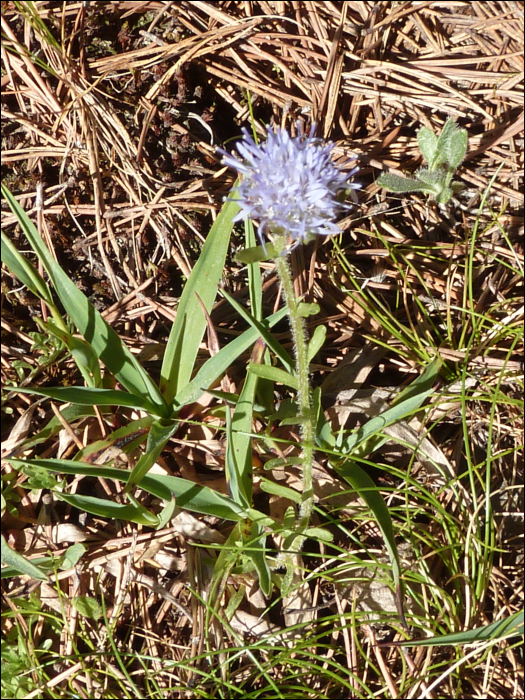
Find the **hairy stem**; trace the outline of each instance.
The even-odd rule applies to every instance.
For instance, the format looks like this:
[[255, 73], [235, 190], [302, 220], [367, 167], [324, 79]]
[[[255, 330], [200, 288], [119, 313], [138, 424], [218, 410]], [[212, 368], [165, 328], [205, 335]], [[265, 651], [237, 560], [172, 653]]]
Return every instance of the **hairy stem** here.
[[[308, 527], [313, 507], [313, 466], [314, 418], [311, 402], [309, 375], [308, 346], [305, 317], [300, 314], [299, 303], [295, 295], [292, 276], [288, 260], [285, 255], [278, 255], [275, 260], [276, 269], [281, 282], [284, 295], [288, 310], [292, 338], [295, 354], [298, 383], [298, 395], [299, 415], [301, 420], [303, 489], [299, 520], [299, 532], [303, 531]], [[273, 242], [278, 253], [284, 252], [286, 241], [285, 236], [276, 236]], [[300, 534], [295, 542], [294, 549], [300, 550], [306, 538]]]

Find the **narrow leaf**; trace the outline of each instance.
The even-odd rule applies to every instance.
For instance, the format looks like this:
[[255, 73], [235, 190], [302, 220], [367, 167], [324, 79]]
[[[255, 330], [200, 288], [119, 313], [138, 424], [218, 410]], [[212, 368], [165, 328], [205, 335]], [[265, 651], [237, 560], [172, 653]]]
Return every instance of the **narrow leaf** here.
[[353, 433], [342, 442], [342, 447], [345, 453], [349, 454], [360, 445], [375, 433], [379, 432], [385, 427], [403, 419], [408, 415], [411, 414], [421, 406], [424, 401], [434, 390], [430, 389], [405, 400], [388, 409], [379, 415], [371, 419], [358, 430]]
[[[253, 469], [252, 441], [249, 434], [252, 428], [254, 404], [258, 381], [258, 377], [254, 374], [249, 372], [245, 380], [241, 394], [235, 408], [233, 416], [229, 421], [229, 411], [227, 410], [228, 423], [227, 421], [228, 437], [226, 456], [226, 472], [231, 494], [235, 501], [245, 507], [251, 507], [252, 503]], [[263, 359], [265, 347], [262, 340], [256, 343], [252, 355], [252, 362], [259, 364]]]
[[[21, 574], [29, 576], [35, 579], [44, 581], [48, 579], [48, 576], [32, 562], [28, 560], [9, 546], [2, 534], [1, 539], [1, 564], [6, 567], [8, 566], [12, 569]], [[2, 579], [8, 574], [2, 570]]]
[[336, 443], [336, 439], [333, 433], [332, 427], [325, 417], [322, 405], [322, 396], [321, 389], [318, 387], [313, 390], [313, 408], [317, 418], [315, 423], [316, 427], [316, 441], [319, 446], [324, 449], [329, 450], [335, 449]]
[[245, 321], [249, 323], [253, 328], [257, 330], [266, 343], [280, 359], [284, 366], [288, 371], [292, 371], [295, 365], [291, 357], [282, 346], [268, 331], [265, 325], [256, 319], [240, 304], [223, 289], [223, 294], [233, 307]]
[[71, 354], [83, 376], [85, 382], [88, 387], [96, 388], [101, 386], [101, 377], [100, 366], [98, 358], [92, 347], [83, 339], [74, 336], [65, 329], [57, 326], [50, 319], [45, 323], [37, 319], [43, 330], [53, 335], [61, 341], [67, 348]]
[[132, 522], [155, 528], [159, 523], [158, 517], [140, 505], [123, 504], [119, 504], [109, 500], [88, 496], [55, 492], [57, 499], [67, 502], [68, 504], [81, 510], [101, 517], [120, 520], [124, 522]]
[[260, 524], [252, 522], [249, 535], [251, 548], [246, 552], [251, 558], [259, 576], [259, 586], [264, 596], [268, 598], [270, 596], [272, 588], [271, 577], [266, 554], [266, 535], [264, 530]]
[[[216, 355], [207, 360], [192, 380], [175, 398], [173, 404], [174, 410], [178, 410], [182, 406], [197, 401], [205, 390], [209, 388], [213, 382], [223, 374], [240, 355], [256, 342], [260, 335], [256, 329], [250, 328], [221, 349]], [[265, 322], [270, 329], [286, 316], [288, 310], [284, 308], [268, 318]]]
[[326, 339], [327, 329], [325, 325], [318, 325], [315, 329], [311, 339], [308, 346], [308, 363], [310, 363], [319, 351], [323, 345]]
[[524, 633], [524, 611], [518, 611], [512, 615], [496, 622], [480, 627], [456, 633], [416, 640], [411, 640], [400, 642], [387, 643], [381, 646], [437, 646], [471, 644], [493, 640], [499, 640], [513, 636], [522, 636]]
[[377, 487], [369, 475], [356, 463], [346, 459], [342, 464], [331, 463], [339, 475], [343, 477], [355, 490], [366, 503], [374, 516], [383, 535], [386, 548], [391, 562], [393, 577], [397, 593], [396, 599], [399, 617], [404, 623], [404, 616], [402, 606], [402, 587], [399, 557], [395, 540], [392, 520], [387, 506]]
[[[247, 517], [248, 512], [241, 508], [230, 498], [212, 489], [178, 477], [163, 475], [150, 474], [141, 479], [140, 488], [168, 502], [175, 496], [178, 506], [185, 509], [233, 521], [240, 521]], [[126, 470], [109, 467], [94, 466], [86, 463], [60, 459], [45, 459], [25, 460], [9, 458], [9, 462], [17, 469], [27, 466], [40, 467], [47, 470], [67, 474], [107, 478], [127, 483], [132, 472]], [[266, 516], [251, 508], [249, 512], [252, 520], [263, 522]]]
[[262, 478], [260, 487], [263, 492], [283, 497], [293, 501], [294, 502], [300, 504], [302, 501], [302, 494], [290, 488], [264, 478]]
[[[262, 290], [262, 277], [260, 265], [251, 263], [248, 267], [248, 283], [250, 303], [253, 317], [260, 322], [263, 319], [262, 304], [263, 295]], [[255, 233], [251, 219], [245, 219], [245, 237], [247, 247], [255, 245]]]
[[259, 365], [250, 363], [248, 369], [251, 372], [262, 378], [281, 383], [292, 388], [297, 389], [298, 387], [298, 379], [287, 372], [276, 367], [265, 365]]
[[54, 306], [51, 290], [44, 280], [28, 259], [19, 252], [13, 244], [8, 236], [3, 232], [1, 233], [2, 251], [2, 261], [7, 267], [20, 281], [24, 285], [36, 296], [46, 302], [49, 307]]
[[406, 400], [417, 396], [420, 397], [433, 386], [438, 376], [443, 363], [439, 357], [437, 357], [429, 363], [422, 374], [416, 378], [413, 382], [400, 392], [392, 402], [392, 407], [404, 402]]
[[151, 425], [145, 452], [140, 458], [132, 470], [125, 491], [129, 492], [133, 486], [140, 484], [144, 477], [150, 470], [156, 462], [167, 442], [177, 429], [179, 422], [172, 422], [167, 425], [163, 425], [161, 421], [157, 421]]
[[89, 461], [93, 463], [97, 455], [101, 454], [109, 448], [116, 447], [126, 454], [130, 454], [137, 446], [146, 440], [150, 428], [154, 421], [153, 416], [147, 416], [130, 422], [126, 425], [114, 431], [102, 439], [92, 442], [83, 449], [76, 453], [74, 460], [81, 462]]
[[54, 259], [42, 240], [35, 226], [7, 188], [2, 184], [2, 193], [20, 224], [28, 241], [37, 254], [54, 286], [63, 306], [80, 333], [91, 346], [108, 369], [129, 392], [148, 399], [157, 406], [157, 414], [168, 416], [168, 409], [156, 385], [134, 356], [122, 342], [114, 330], [105, 321], [89, 300], [76, 286]]
[[165, 352], [161, 373], [160, 389], [167, 402], [171, 403], [176, 395], [184, 389], [190, 381], [198, 351], [206, 328], [206, 318], [200, 306], [197, 296], [201, 299], [206, 309], [210, 312], [216, 297], [219, 283], [222, 277], [233, 224], [233, 220], [239, 208], [230, 198], [223, 206], [207, 237], [199, 258], [186, 284], [177, 309], [176, 317]]
[[101, 389], [89, 387], [57, 387], [51, 388], [29, 387], [16, 387], [12, 390], [28, 394], [35, 394], [48, 397], [53, 399], [78, 405], [117, 406], [123, 406], [145, 411], [154, 415], [158, 415], [158, 407], [142, 397], [122, 391], [106, 389]]

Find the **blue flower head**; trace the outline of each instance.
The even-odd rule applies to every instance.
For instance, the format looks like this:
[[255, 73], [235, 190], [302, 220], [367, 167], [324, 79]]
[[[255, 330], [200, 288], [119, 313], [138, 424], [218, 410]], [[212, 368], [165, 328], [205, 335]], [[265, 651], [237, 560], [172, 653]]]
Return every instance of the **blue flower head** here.
[[331, 156], [333, 144], [325, 143], [313, 136], [315, 126], [311, 127], [309, 135], [292, 138], [286, 130], [278, 129], [276, 133], [269, 131], [267, 141], [261, 145], [257, 145], [246, 129], [242, 129], [244, 137], [236, 146], [240, 159], [220, 149], [225, 164], [237, 170], [243, 179], [236, 191], [236, 200], [241, 208], [234, 221], [250, 217], [259, 221], [259, 237], [264, 248], [264, 236], [273, 234], [290, 236], [292, 248], [318, 234], [331, 235], [341, 231], [333, 221], [342, 210], [349, 209], [350, 205], [342, 203], [338, 197], [343, 191], [359, 189], [360, 185], [347, 182], [348, 178], [356, 172], [357, 168], [346, 174], [339, 170], [333, 162]]

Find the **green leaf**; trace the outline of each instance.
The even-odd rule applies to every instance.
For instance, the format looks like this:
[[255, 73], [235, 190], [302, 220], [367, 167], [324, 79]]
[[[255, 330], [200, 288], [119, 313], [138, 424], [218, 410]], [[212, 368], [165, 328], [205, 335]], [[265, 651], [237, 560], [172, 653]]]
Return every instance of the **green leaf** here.
[[87, 550], [87, 547], [80, 543], [76, 543], [68, 548], [65, 553], [59, 566], [59, 569], [63, 571], [70, 569], [77, 565], [80, 560]]
[[304, 461], [302, 457], [298, 456], [294, 456], [289, 458], [277, 458], [271, 459], [264, 463], [263, 469], [267, 471], [275, 469], [283, 469], [288, 466], [292, 466], [300, 464]]
[[[231, 366], [234, 361], [253, 344], [261, 336], [255, 328], [250, 328], [221, 349], [218, 353], [205, 362], [194, 378], [175, 398], [173, 403], [174, 409], [178, 410], [182, 406], [197, 401], [216, 379]], [[268, 318], [265, 322], [270, 329], [286, 316], [288, 310], [284, 308]]]
[[281, 369], [267, 365], [258, 365], [251, 362], [248, 367], [249, 372], [251, 372], [262, 378], [281, 383], [292, 388], [297, 389], [298, 387], [298, 378]]
[[176, 318], [172, 327], [165, 353], [161, 372], [160, 389], [168, 404], [187, 386], [190, 381], [198, 351], [207, 326], [207, 320], [199, 302], [201, 300], [209, 313], [215, 300], [224, 269], [234, 218], [239, 209], [238, 205], [229, 198], [222, 208], [208, 235], [200, 256], [184, 288], [177, 310]]
[[105, 499], [89, 496], [74, 494], [68, 494], [54, 491], [56, 498], [64, 501], [70, 505], [91, 514], [110, 519], [116, 519], [126, 522], [132, 522], [151, 527], [156, 527], [159, 522], [158, 517], [143, 507], [137, 504], [121, 504]]
[[51, 290], [44, 280], [28, 259], [24, 256], [20, 254], [7, 235], [1, 232], [2, 252], [2, 261], [7, 267], [20, 281], [24, 285], [36, 296], [44, 301], [50, 308], [54, 306]]
[[[263, 296], [262, 289], [263, 285], [260, 265], [251, 263], [248, 267], [248, 285], [250, 302], [253, 316], [258, 322], [262, 321], [263, 315], [262, 306]], [[251, 219], [245, 219], [245, 236], [247, 248], [255, 244], [255, 235], [253, 225]]]
[[266, 493], [283, 497], [293, 501], [294, 502], [300, 504], [302, 501], [302, 494], [295, 490], [277, 483], [264, 478], [262, 478], [260, 488]]
[[103, 611], [99, 603], [95, 598], [86, 596], [75, 596], [71, 602], [74, 608], [84, 617], [90, 619], [97, 620], [103, 616]]
[[170, 522], [176, 515], [178, 511], [177, 510], [176, 500], [174, 496], [171, 501], [165, 505], [158, 517], [159, 519], [158, 530], [162, 529], [168, 526]]
[[253, 522], [250, 529], [249, 538], [250, 549], [245, 551], [252, 560], [259, 577], [259, 586], [264, 596], [268, 598], [271, 594], [272, 588], [271, 576], [266, 555], [266, 534], [263, 528], [260, 524]]
[[468, 137], [466, 129], [456, 129], [451, 135], [448, 143], [447, 160], [448, 165], [451, 170], [457, 169], [464, 159], [467, 151], [468, 143]]
[[291, 399], [283, 399], [280, 403], [277, 411], [273, 413], [268, 416], [268, 421], [271, 422], [280, 421], [284, 420], [288, 418], [296, 418], [298, 414], [298, 406], [296, 402], [290, 398]]
[[[1, 562], [3, 566], [9, 567], [19, 573], [40, 580], [47, 581], [48, 577], [44, 572], [33, 563], [11, 548], [6, 541], [3, 535], [1, 537]], [[2, 570], [2, 578], [7, 577], [8, 571]], [[11, 573], [10, 575], [15, 575]]]
[[433, 191], [439, 192], [441, 188], [445, 178], [445, 172], [442, 170], [437, 170], [431, 171], [427, 169], [422, 169], [415, 172], [415, 177], [422, 182], [431, 187]]
[[427, 163], [432, 164], [436, 155], [437, 145], [438, 139], [434, 131], [426, 127], [422, 127], [417, 134], [417, 139], [420, 150]]
[[496, 641], [513, 636], [520, 636], [524, 634], [524, 611], [518, 611], [512, 615], [503, 619], [487, 625], [469, 630], [440, 636], [436, 636], [419, 640], [412, 640], [400, 642], [390, 643], [389, 646], [438, 646], [450, 645], [473, 644], [477, 642], [484, 642], [492, 640]]
[[[296, 512], [294, 507], [291, 505], [287, 507], [283, 517], [283, 526], [285, 531], [293, 531], [295, 528], [296, 516]], [[292, 542], [299, 533], [292, 532], [291, 536]], [[285, 541], [284, 545], [284, 549], [289, 549], [291, 543], [289, 544]]]
[[318, 387], [314, 389], [312, 396], [313, 398], [313, 408], [317, 417], [315, 425], [316, 425], [316, 443], [322, 448], [328, 450], [334, 450], [336, 446], [336, 439], [334, 435], [330, 424], [325, 417], [322, 405], [322, 396], [321, 389]]
[[99, 361], [97, 356], [92, 347], [84, 340], [74, 336], [65, 329], [55, 325], [49, 318], [46, 324], [40, 318], [36, 320], [45, 332], [46, 331], [58, 339], [67, 347], [81, 372], [88, 387], [98, 388], [102, 385]]
[[396, 589], [396, 601], [399, 615], [404, 623], [404, 618], [402, 606], [402, 587], [399, 557], [395, 541], [393, 525], [389, 510], [377, 487], [369, 475], [356, 463], [350, 460], [346, 460], [339, 464], [331, 463], [337, 473], [349, 483], [366, 503], [376, 520], [383, 535], [386, 548], [391, 562], [394, 582]]
[[230, 623], [233, 617], [233, 616], [243, 601], [245, 597], [246, 593], [246, 587], [242, 583], [237, 589], [233, 590], [228, 601], [228, 603], [224, 611], [225, 617]]
[[[294, 407], [296, 411], [295, 415], [291, 415], [284, 418], [280, 421], [281, 425], [301, 425], [304, 421], [304, 415], [298, 415], [297, 412], [298, 408], [296, 403]], [[296, 462], [299, 463], [301, 462]]]
[[102, 439], [94, 441], [75, 454], [74, 460], [79, 462], [92, 461], [92, 455], [100, 454], [109, 448], [116, 447], [126, 454], [131, 454], [136, 447], [146, 440], [150, 428], [154, 421], [153, 416], [145, 416], [145, 417], [132, 421], [126, 425], [114, 431]]
[[132, 394], [143, 397], [157, 406], [156, 414], [166, 416], [170, 413], [156, 385], [134, 356], [122, 342], [117, 334], [104, 320], [101, 315], [56, 262], [42, 240], [34, 225], [8, 189], [2, 184], [2, 193], [16, 217], [27, 239], [42, 263], [66, 311], [79, 332], [118, 381]]
[[13, 390], [21, 393], [42, 395], [57, 400], [79, 405], [94, 406], [124, 406], [138, 410], [142, 410], [154, 415], [158, 415], [158, 407], [146, 399], [123, 391], [85, 387], [57, 387], [51, 388], [29, 387], [14, 387]]
[[430, 166], [431, 171], [435, 169], [444, 163], [447, 162], [449, 155], [450, 140], [456, 129], [456, 125], [453, 118], [448, 118], [443, 127], [438, 139], [435, 156]]
[[301, 302], [298, 306], [297, 312], [300, 317], [307, 317], [318, 314], [320, 310], [320, 306], [316, 303], [307, 303]]
[[221, 390], [207, 389], [206, 393], [218, 399], [226, 404], [230, 406], [236, 406], [239, 399], [239, 395], [232, 392], [226, 392]]
[[268, 241], [265, 245], [266, 251], [261, 245], [244, 249], [236, 253], [234, 260], [242, 264], [250, 265], [259, 262], [273, 259], [278, 255], [273, 244]]
[[286, 570], [284, 574], [281, 578], [280, 587], [282, 596], [284, 597], [289, 596], [293, 586], [294, 580], [295, 571], [293, 566], [290, 561], [291, 560], [286, 559], [285, 562]]
[[443, 364], [441, 358], [437, 357], [426, 366], [422, 374], [416, 378], [413, 382], [400, 392], [392, 402], [391, 406], [393, 407], [409, 399], [417, 397], [422, 401], [421, 397], [434, 385]]
[[418, 132], [418, 143], [421, 151], [428, 164], [428, 168], [421, 169], [415, 176], [420, 184], [415, 186], [415, 179], [402, 178], [393, 174], [383, 174], [378, 180], [378, 184], [386, 189], [399, 193], [420, 191], [433, 195], [438, 203], [446, 204], [453, 195], [454, 188], [451, 184], [451, 179], [455, 170], [463, 160], [467, 151], [468, 139], [466, 130], [458, 128], [453, 119], [448, 118], [438, 138], [431, 129], [424, 127]]
[[[177, 500], [177, 506], [192, 511], [234, 521], [240, 521], [247, 517], [248, 511], [243, 509], [230, 498], [212, 489], [202, 486], [181, 478], [165, 475], [148, 474], [140, 483], [140, 488], [168, 502], [175, 496]], [[126, 484], [131, 475], [130, 471], [109, 467], [94, 466], [89, 464], [61, 459], [43, 459], [25, 460], [11, 458], [7, 459], [16, 469], [35, 466], [51, 471], [67, 474], [91, 476], [117, 480]], [[266, 517], [257, 511], [249, 509], [251, 520], [259, 520]]]
[[[227, 410], [227, 428], [228, 438], [226, 452], [226, 474], [231, 494], [235, 501], [246, 508], [252, 506], [253, 471], [252, 439], [249, 434], [252, 430], [253, 414], [258, 378], [255, 374], [249, 372], [245, 380], [241, 394], [235, 408], [233, 419], [229, 418], [229, 410]], [[252, 360], [256, 363], [263, 361], [264, 351], [264, 343], [257, 341], [252, 354]]]
[[444, 187], [441, 191], [436, 197], [436, 201], [440, 204], [446, 204], [450, 199], [453, 196], [454, 192], [452, 188], [448, 187]]
[[240, 304], [223, 289], [223, 294], [232, 306], [246, 322], [250, 324], [261, 336], [267, 345], [280, 359], [284, 366], [289, 372], [293, 371], [295, 365], [291, 357], [282, 346], [269, 332], [265, 325], [256, 319]]
[[217, 600], [217, 592], [221, 590], [228, 578], [240, 555], [239, 545], [242, 540], [242, 533], [243, 525], [236, 523], [232, 529], [224, 545], [219, 551], [217, 558], [215, 561], [208, 594], [208, 603], [214, 605]]
[[395, 174], [385, 173], [378, 178], [377, 183], [379, 186], [391, 191], [398, 193], [405, 193], [425, 191], [427, 186], [415, 179], [407, 178]]
[[247, 509], [246, 513], [246, 517], [250, 519], [251, 521], [256, 522], [262, 527], [269, 527], [275, 531], [282, 530], [282, 525], [278, 521], [273, 518], [254, 509]]
[[237, 504], [233, 499], [210, 488], [202, 486], [178, 477], [151, 474], [143, 478], [140, 484], [141, 488], [152, 493], [165, 500], [169, 500], [174, 494], [178, 507], [203, 514], [217, 517], [225, 520], [240, 521], [245, 519], [246, 511]]
[[129, 493], [133, 486], [140, 484], [144, 477], [150, 470], [156, 462], [163, 450], [166, 444], [178, 428], [179, 422], [174, 421], [164, 426], [161, 421], [157, 421], [151, 425], [145, 452], [141, 456], [132, 470], [125, 491]]
[[327, 543], [332, 542], [334, 538], [333, 534], [323, 528], [315, 527], [307, 528], [304, 532], [305, 536], [313, 539], [320, 540]]
[[345, 454], [350, 454], [370, 437], [375, 433], [379, 432], [389, 425], [398, 422], [418, 409], [429, 395], [433, 393], [433, 389], [429, 389], [396, 404], [379, 415], [371, 419], [359, 429], [342, 441], [342, 448]]
[[309, 365], [315, 356], [319, 351], [323, 345], [326, 339], [327, 329], [325, 325], [318, 325], [315, 329], [311, 339], [308, 346], [308, 355], [307, 360]]
[[[226, 441], [225, 472], [226, 480], [230, 494], [234, 500], [242, 506], [247, 507], [251, 506], [251, 482], [248, 484], [242, 475], [247, 473], [247, 468], [251, 467], [243, 457], [248, 454], [238, 455], [234, 447], [235, 441], [232, 428], [232, 419], [230, 410], [227, 406], [225, 414], [226, 420]], [[246, 485], [249, 488], [247, 493], [245, 489]], [[240, 439], [237, 443], [238, 450], [239, 448]]]

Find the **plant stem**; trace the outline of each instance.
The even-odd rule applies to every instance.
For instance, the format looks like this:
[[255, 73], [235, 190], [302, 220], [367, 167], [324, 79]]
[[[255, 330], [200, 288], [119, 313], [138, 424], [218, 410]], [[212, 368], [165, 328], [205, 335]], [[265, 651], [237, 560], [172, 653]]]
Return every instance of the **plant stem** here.
[[[288, 311], [296, 362], [296, 370], [298, 382], [298, 394], [299, 416], [301, 420], [303, 492], [298, 524], [300, 533], [308, 527], [313, 507], [313, 461], [314, 419], [311, 403], [309, 375], [308, 347], [305, 318], [301, 315], [299, 307], [300, 303], [295, 295], [292, 276], [288, 260], [285, 255], [279, 254], [284, 252], [286, 243], [286, 236], [276, 236], [273, 241], [278, 254], [275, 260], [277, 273], [280, 279]], [[294, 547], [299, 552], [306, 538], [300, 534]]]

